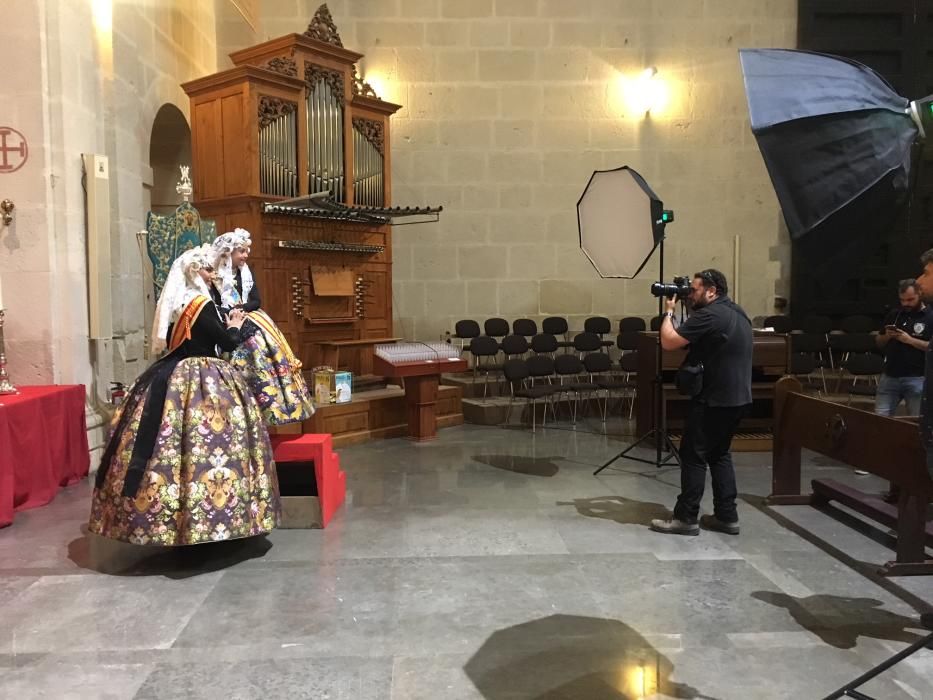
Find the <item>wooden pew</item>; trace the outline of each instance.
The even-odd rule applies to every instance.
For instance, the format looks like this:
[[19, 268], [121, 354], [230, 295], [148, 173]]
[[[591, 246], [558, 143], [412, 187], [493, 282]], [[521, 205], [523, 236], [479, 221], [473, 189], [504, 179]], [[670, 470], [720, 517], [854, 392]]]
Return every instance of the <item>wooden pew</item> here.
[[[925, 547], [933, 545], [933, 525], [926, 525], [927, 505], [933, 495], [933, 484], [927, 471], [925, 454], [915, 423], [876, 415], [866, 411], [803, 395], [800, 381], [786, 376], [776, 384], [772, 491], [767, 500], [768, 505], [824, 505], [831, 501], [836, 501], [880, 523], [897, 531], [896, 559], [883, 564], [879, 573], [892, 576], [933, 574], [933, 559], [926, 559]], [[801, 484], [801, 451], [803, 447], [884, 478], [901, 486], [899, 506], [887, 505], [881, 499], [830, 479], [813, 479], [811, 493], [803, 495]]]

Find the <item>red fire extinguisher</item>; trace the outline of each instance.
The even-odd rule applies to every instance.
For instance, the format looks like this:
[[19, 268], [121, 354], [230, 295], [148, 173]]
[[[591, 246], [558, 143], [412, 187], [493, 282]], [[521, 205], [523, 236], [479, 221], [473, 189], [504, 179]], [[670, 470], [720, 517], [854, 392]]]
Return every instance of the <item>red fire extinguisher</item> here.
[[111, 382], [110, 399], [113, 406], [120, 406], [123, 402], [126, 395], [126, 388], [124, 384], [120, 382]]

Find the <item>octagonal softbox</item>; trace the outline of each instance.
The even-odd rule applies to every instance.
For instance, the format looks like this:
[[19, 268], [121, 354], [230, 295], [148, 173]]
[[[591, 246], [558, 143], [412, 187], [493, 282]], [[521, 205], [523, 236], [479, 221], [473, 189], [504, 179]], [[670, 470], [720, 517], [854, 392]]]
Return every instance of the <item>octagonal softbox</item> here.
[[633, 278], [637, 276], [663, 238], [664, 226], [662, 219], [663, 205], [639, 173], [627, 166], [611, 170], [594, 172], [577, 204], [580, 247], [602, 278]]

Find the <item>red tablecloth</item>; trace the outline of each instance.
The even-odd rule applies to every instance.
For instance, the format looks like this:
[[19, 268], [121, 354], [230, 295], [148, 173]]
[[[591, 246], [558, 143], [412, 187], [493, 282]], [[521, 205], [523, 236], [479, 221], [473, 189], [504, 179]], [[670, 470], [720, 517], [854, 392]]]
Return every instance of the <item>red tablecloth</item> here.
[[60, 487], [72, 484], [89, 473], [89, 454], [85, 416], [85, 388], [81, 385], [63, 386], [35, 386], [19, 387], [20, 394], [0, 396], [0, 528], [11, 524], [14, 512], [44, 505], [52, 500]]

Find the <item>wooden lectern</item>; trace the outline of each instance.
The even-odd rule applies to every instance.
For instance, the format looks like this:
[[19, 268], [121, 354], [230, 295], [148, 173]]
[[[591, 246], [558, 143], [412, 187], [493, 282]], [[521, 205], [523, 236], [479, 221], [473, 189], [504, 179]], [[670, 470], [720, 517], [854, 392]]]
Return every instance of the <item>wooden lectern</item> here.
[[464, 372], [468, 366], [467, 360], [442, 358], [430, 361], [392, 362], [376, 355], [373, 358], [375, 371], [383, 376], [403, 380], [407, 407], [409, 438], [418, 442], [435, 439], [437, 431], [437, 422], [435, 413], [440, 375], [444, 373]]

